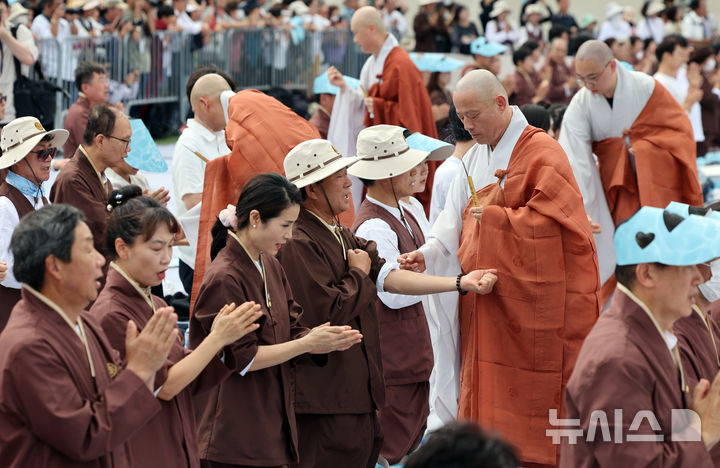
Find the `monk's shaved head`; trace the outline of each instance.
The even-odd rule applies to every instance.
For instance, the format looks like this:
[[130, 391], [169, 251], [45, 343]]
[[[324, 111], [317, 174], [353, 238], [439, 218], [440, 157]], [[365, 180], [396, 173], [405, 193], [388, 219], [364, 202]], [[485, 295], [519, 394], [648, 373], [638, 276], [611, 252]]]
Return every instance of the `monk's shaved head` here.
[[477, 98], [482, 101], [492, 100], [497, 96], [503, 96], [506, 100], [508, 99], [507, 92], [497, 77], [491, 72], [487, 70], [473, 70], [460, 79], [455, 88], [455, 92], [460, 92], [475, 91]]
[[612, 49], [602, 41], [594, 40], [589, 40], [582, 44], [578, 50], [575, 57], [575, 61], [589, 61], [595, 63], [596, 65], [603, 66], [607, 64], [613, 57]]
[[379, 11], [374, 7], [368, 5], [357, 10], [352, 16], [351, 23], [360, 28], [366, 28], [372, 24], [378, 32], [385, 34], [385, 26]]
[[475, 141], [480, 144], [488, 144], [494, 148], [502, 137], [512, 118], [513, 114], [512, 108], [508, 103], [507, 93], [502, 84], [492, 72], [485, 70], [474, 70], [465, 75], [458, 83], [453, 94], [453, 102], [456, 108], [457, 116]]
[[191, 105], [194, 109], [199, 104], [200, 98], [204, 97], [211, 100], [215, 100], [219, 98], [220, 94], [224, 91], [231, 90], [230, 86], [224, 78], [217, 74], [212, 73], [200, 77], [196, 82], [191, 91], [190, 98]]

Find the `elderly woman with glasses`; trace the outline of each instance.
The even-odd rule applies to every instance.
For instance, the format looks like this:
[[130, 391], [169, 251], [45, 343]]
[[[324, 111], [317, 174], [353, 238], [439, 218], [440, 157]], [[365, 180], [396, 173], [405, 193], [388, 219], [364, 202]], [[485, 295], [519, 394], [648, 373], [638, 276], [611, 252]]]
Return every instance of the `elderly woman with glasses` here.
[[49, 179], [51, 162], [58, 148], [63, 145], [69, 135], [65, 129], [46, 131], [35, 117], [20, 117], [8, 123], [0, 134], [0, 148], [2, 152], [0, 159], [0, 170], [9, 169], [0, 186], [0, 270], [6, 264], [5, 278], [0, 282], [0, 332], [4, 327], [13, 307], [21, 298], [21, 286], [12, 273], [13, 259], [8, 247], [12, 233], [23, 216], [47, 204], [43, 183]]

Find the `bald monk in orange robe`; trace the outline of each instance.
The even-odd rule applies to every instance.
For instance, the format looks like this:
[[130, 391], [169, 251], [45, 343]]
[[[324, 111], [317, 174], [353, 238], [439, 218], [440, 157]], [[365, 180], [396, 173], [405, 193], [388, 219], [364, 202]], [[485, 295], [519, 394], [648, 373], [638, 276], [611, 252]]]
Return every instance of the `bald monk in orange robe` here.
[[[372, 54], [365, 63], [361, 71], [360, 82], [367, 95], [361, 90], [352, 90], [346, 85], [342, 75], [334, 66], [328, 70], [329, 82], [340, 89], [334, 105], [327, 139], [342, 151], [354, 152], [358, 133], [362, 128], [380, 124], [396, 125], [434, 138], [438, 137], [431, 101], [420, 72], [405, 50], [398, 43], [394, 36], [387, 32], [381, 16], [376, 8], [369, 6], [357, 9], [352, 18], [351, 25], [355, 41], [364, 53]], [[414, 196], [420, 200], [428, 215], [435, 171], [439, 163], [429, 162], [427, 182], [424, 191]]]
[[443, 256], [458, 253], [463, 272], [488, 264], [498, 265], [498, 280], [494, 292], [480, 298], [465, 296], [460, 301], [461, 361], [459, 419], [477, 419], [487, 430], [495, 430], [519, 450], [522, 467], [557, 464], [559, 451], [545, 432], [549, 427], [549, 409], [564, 411], [562, 396], [584, 338], [598, 317], [599, 305], [597, 293], [599, 286], [597, 254], [579, 190], [566, 156], [557, 142], [540, 130], [529, 125], [517, 107], [510, 106], [503, 86], [490, 71], [478, 70], [468, 73], [458, 84], [453, 97], [459, 118], [477, 143], [462, 159], [477, 191], [473, 194], [464, 173], [458, 175], [452, 183], [445, 207], [434, 224], [427, 243], [417, 251], [401, 256], [399, 260], [407, 269], [430, 267]]
[[[196, 298], [209, 258], [211, 239], [210, 232], [219, 212], [230, 204], [236, 203], [242, 188], [251, 178], [260, 173], [273, 172], [284, 174], [283, 161], [286, 154], [299, 143], [314, 138], [320, 138], [318, 130], [311, 124], [275, 99], [257, 90], [244, 90], [234, 94], [230, 93], [221, 95], [221, 101], [227, 108], [226, 142], [232, 154], [209, 161], [206, 167], [203, 191], [203, 201], [200, 218], [195, 270], [191, 298]], [[351, 224], [355, 216], [352, 209], [340, 215], [341, 222]]]
[[642, 206], [666, 207], [670, 201], [702, 206], [703, 199], [698, 177], [696, 161], [696, 147], [691, 125], [687, 114], [668, 91], [647, 74], [627, 70], [614, 60], [611, 49], [601, 41], [586, 41], [575, 56], [575, 72], [585, 86], [572, 99], [564, 116], [559, 141], [568, 156], [583, 196], [587, 214], [603, 228], [595, 237], [600, 259], [600, 277], [603, 284], [601, 301], [605, 303], [614, 289], [615, 253], [613, 239], [615, 226], [632, 215]]

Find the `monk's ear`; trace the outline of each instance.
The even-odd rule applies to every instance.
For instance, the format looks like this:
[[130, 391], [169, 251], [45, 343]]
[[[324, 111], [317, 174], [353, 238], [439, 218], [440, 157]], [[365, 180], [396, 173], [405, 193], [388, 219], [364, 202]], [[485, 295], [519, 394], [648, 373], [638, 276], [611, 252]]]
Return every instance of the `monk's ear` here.
[[504, 112], [508, 105], [508, 102], [504, 95], [496, 95], [495, 100], [496, 104], [500, 112]]
[[52, 255], [48, 255], [45, 259], [45, 273], [56, 280], [60, 281], [63, 277], [63, 263], [56, 256]]
[[117, 236], [114, 243], [115, 250], [119, 259], [127, 260], [129, 256], [130, 245], [129, 247], [124, 241], [124, 240]]

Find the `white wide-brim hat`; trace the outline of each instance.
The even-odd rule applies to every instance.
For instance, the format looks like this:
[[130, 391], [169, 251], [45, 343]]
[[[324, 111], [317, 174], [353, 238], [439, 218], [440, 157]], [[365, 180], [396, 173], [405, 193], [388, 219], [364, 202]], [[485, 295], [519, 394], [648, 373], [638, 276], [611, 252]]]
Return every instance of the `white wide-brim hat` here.
[[37, 118], [33, 117], [20, 117], [10, 122], [3, 128], [0, 134], [0, 149], [3, 153], [0, 157], [0, 169], [8, 168], [25, 158], [30, 151], [47, 135], [51, 135], [50, 146], [56, 148], [60, 148], [66, 141], [69, 135], [68, 131], [64, 129], [58, 129], [46, 131]]
[[656, 15], [660, 13], [664, 10], [665, 10], [665, 6], [662, 2], [656, 1], [654, 1], [649, 4], [647, 9], [646, 10], [646, 14], [647, 16]]
[[353, 164], [359, 159], [355, 157], [343, 157], [328, 140], [318, 139], [312, 139], [303, 142], [294, 147], [286, 156], [283, 162], [285, 175], [290, 182], [294, 184], [298, 189], [320, 181]]
[[358, 178], [370, 180], [382, 180], [404, 174], [428, 158], [429, 152], [411, 149], [403, 135], [403, 128], [391, 125], [377, 125], [362, 130], [359, 134], [357, 144], [357, 155], [358, 161], [348, 169], [348, 173]]
[[441, 0], [420, 0], [419, 5], [419, 6], [423, 6], [440, 3]]
[[489, 16], [492, 18], [494, 18], [498, 16], [504, 12], [510, 12], [511, 10], [509, 5], [503, 0], [499, 0], [501, 1], [496, 2]]
[[525, 11], [523, 14], [523, 20], [526, 21], [529, 16], [533, 14], [538, 14], [542, 20], [547, 17], [547, 9], [540, 4], [535, 3], [526, 7]]
[[606, 19], [610, 19], [614, 17], [623, 13], [623, 7], [614, 2], [613, 2], [606, 4]]

